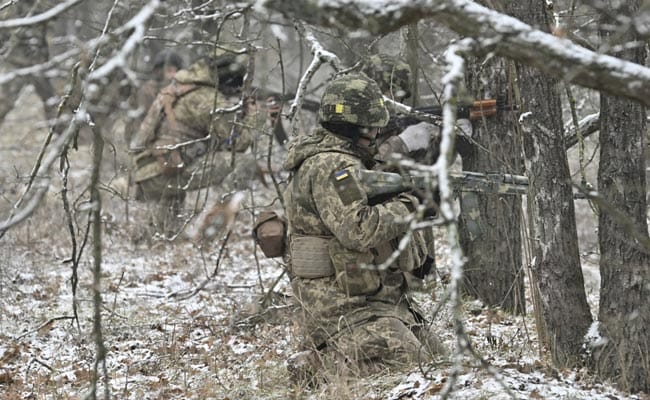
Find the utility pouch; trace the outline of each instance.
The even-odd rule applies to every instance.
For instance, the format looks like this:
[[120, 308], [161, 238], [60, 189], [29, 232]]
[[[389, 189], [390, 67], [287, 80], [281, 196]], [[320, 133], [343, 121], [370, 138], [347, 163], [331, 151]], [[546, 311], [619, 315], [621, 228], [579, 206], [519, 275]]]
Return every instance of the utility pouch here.
[[155, 157], [150, 150], [145, 150], [136, 154], [133, 159], [134, 169], [133, 178], [133, 182], [138, 183], [154, 178], [161, 175], [160, 167]]
[[370, 252], [360, 252], [348, 249], [341, 244], [338, 239], [334, 238], [329, 241], [329, 256], [333, 264], [336, 276], [336, 280], [341, 290], [349, 296], [368, 295], [376, 293], [379, 289], [381, 285], [380, 273], [374, 267], [374, 255]]
[[259, 215], [252, 231], [254, 239], [263, 252], [266, 257], [270, 258], [283, 256], [285, 253], [286, 220], [274, 211], [262, 211]]
[[170, 150], [166, 149], [156, 149], [152, 151], [152, 152], [159, 166], [162, 175], [168, 177], [172, 177], [178, 175], [183, 169], [185, 167], [183, 159], [179, 150], [177, 149]]
[[377, 293], [371, 296], [368, 296], [368, 300], [375, 301], [379, 301], [392, 304], [398, 304], [404, 293], [406, 283], [404, 274], [400, 271], [387, 270], [383, 272], [381, 288]]
[[313, 279], [331, 276], [334, 274], [334, 269], [331, 263], [329, 255], [329, 237], [311, 236], [292, 235], [290, 242], [291, 271], [296, 276], [300, 278]]

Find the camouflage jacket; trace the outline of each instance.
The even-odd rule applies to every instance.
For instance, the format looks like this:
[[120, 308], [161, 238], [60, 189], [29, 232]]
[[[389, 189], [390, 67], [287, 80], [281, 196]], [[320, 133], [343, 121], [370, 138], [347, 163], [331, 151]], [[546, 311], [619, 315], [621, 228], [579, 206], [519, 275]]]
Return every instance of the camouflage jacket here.
[[185, 69], [178, 72], [170, 85], [162, 89], [154, 101], [134, 138], [131, 142], [131, 149], [136, 151], [153, 147], [179, 143], [203, 138], [210, 135], [216, 144], [213, 149], [220, 150], [231, 149], [230, 145], [234, 141], [236, 151], [244, 151], [252, 144], [252, 135], [247, 126], [252, 125], [246, 116], [235, 128], [234, 123], [235, 113], [215, 114], [213, 109], [226, 108], [233, 106], [233, 99], [228, 99], [216, 90], [217, 83], [206, 64], [198, 62]]
[[417, 246], [409, 246], [389, 269], [379, 272], [375, 267], [395, 246], [408, 229], [407, 218], [411, 212], [415, 199], [404, 194], [377, 205], [370, 205], [364, 193], [355, 192], [354, 187], [347, 192], [338, 185], [337, 179], [345, 168], [367, 168], [350, 143], [319, 128], [300, 138], [290, 146], [284, 168], [293, 172], [293, 177], [284, 194], [286, 213], [289, 224], [290, 239], [296, 235], [328, 237], [329, 253], [334, 269], [334, 275], [317, 279], [292, 278], [292, 285], [295, 293], [305, 311], [303, 325], [308, 335], [317, 345], [340, 333], [342, 319], [347, 324], [358, 324], [377, 316], [390, 316], [410, 321], [412, 315], [405, 315], [402, 300], [406, 286], [401, 271], [409, 271], [419, 266], [423, 252], [414, 251]]

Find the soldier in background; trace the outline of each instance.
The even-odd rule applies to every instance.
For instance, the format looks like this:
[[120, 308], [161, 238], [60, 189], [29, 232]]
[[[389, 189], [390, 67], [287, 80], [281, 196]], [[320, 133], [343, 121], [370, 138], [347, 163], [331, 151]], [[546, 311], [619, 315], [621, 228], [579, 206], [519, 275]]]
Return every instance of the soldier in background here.
[[[433, 164], [439, 156], [440, 136], [440, 127], [427, 122], [421, 122], [410, 126], [403, 130], [396, 130], [394, 126], [380, 130], [378, 140], [378, 151], [375, 159], [379, 162], [378, 169], [391, 170], [384, 165], [392, 155], [397, 154], [408, 157], [423, 164]], [[412, 78], [412, 72], [410, 66], [399, 58], [380, 53], [370, 57], [363, 67], [363, 72], [376, 81], [384, 96], [397, 102], [402, 103], [411, 96]], [[427, 244], [428, 252], [426, 261], [422, 266], [421, 274], [434, 276], [436, 272], [435, 257], [435, 243], [433, 229], [424, 229], [415, 233]], [[457, 130], [456, 151], [462, 154], [462, 150], [470, 145], [468, 138], [472, 133], [471, 121], [460, 118], [457, 122]], [[440, 198], [437, 191], [432, 198], [436, 204]], [[395, 114], [394, 109], [388, 105], [389, 112], [393, 118]]]
[[[168, 238], [178, 235], [187, 219], [183, 215], [183, 206], [187, 191], [218, 185], [225, 192], [246, 188], [256, 172], [256, 161], [251, 154], [245, 153], [252, 141], [251, 129], [256, 111], [254, 102], [244, 104], [243, 113], [233, 109], [239, 100], [224, 95], [218, 91], [218, 69], [214, 59], [204, 58], [177, 72], [172, 83], [160, 91], [136, 134], [131, 141], [130, 148], [135, 154], [135, 170], [132, 178], [137, 188], [136, 197], [152, 205], [150, 224], [156, 232]], [[246, 60], [237, 60], [245, 65]]]
[[[281, 115], [283, 103], [279, 95], [256, 86], [249, 95], [249, 101], [255, 102], [258, 111], [255, 126], [252, 150], [258, 160], [262, 172], [267, 174], [271, 174], [279, 170], [274, 166], [279, 166], [286, 155], [286, 150], [284, 146], [288, 138], [281, 119]], [[240, 56], [232, 52], [226, 52], [216, 57], [219, 75], [219, 91], [225, 95], [234, 99], [241, 98], [243, 85], [248, 66], [237, 61]], [[270, 140], [273, 140], [269, 161], [268, 157]], [[270, 160], [271, 170], [267, 167]]]
[[[401, 132], [386, 127], [379, 132], [378, 141], [382, 145], [379, 149], [378, 160], [387, 161], [391, 154], [395, 153], [409, 156], [419, 162], [428, 162], [435, 161], [431, 153], [438, 148], [440, 140], [440, 128], [425, 121], [407, 128], [411, 131], [408, 143], [398, 136]], [[402, 103], [411, 96], [412, 74], [410, 66], [399, 58], [380, 53], [370, 57], [363, 67], [363, 72], [377, 82], [384, 96], [396, 102]], [[394, 108], [389, 105], [388, 109], [391, 117], [395, 115]], [[424, 140], [428, 142], [423, 145]]]
[[181, 56], [172, 50], [163, 50], [155, 55], [149, 79], [145, 80], [137, 90], [134, 97], [130, 102], [136, 111], [130, 114], [130, 120], [124, 131], [126, 144], [128, 144], [137, 130], [144, 117], [161, 89], [170, 84], [176, 73], [184, 67], [184, 62]]
[[322, 368], [331, 373], [338, 373], [337, 368], [364, 375], [386, 367], [400, 368], [444, 350], [434, 333], [425, 328], [422, 317], [408, 300], [407, 293], [418, 279], [415, 275], [429, 252], [421, 241], [412, 239], [401, 253], [386, 269], [380, 270], [375, 267], [387, 261], [398, 242], [408, 230], [408, 220], [420, 202], [412, 194], [402, 193], [373, 205], [352, 172], [356, 169], [371, 169], [374, 164], [377, 131], [388, 122], [389, 116], [378, 85], [362, 73], [341, 76], [327, 86], [322, 97], [319, 114], [320, 126], [291, 144], [284, 167], [293, 173], [284, 195], [289, 231], [289, 270], [293, 291], [301, 310], [299, 325], [304, 337], [304, 350], [289, 359], [288, 367], [294, 379], [310, 379]]

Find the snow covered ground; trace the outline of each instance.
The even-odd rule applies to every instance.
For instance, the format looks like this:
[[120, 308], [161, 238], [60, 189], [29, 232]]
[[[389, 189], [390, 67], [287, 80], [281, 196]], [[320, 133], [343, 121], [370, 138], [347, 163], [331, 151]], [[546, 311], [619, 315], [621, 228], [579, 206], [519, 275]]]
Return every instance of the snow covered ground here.
[[[347, 382], [331, 382], [312, 389], [291, 385], [285, 365], [286, 358], [296, 351], [291, 293], [286, 276], [277, 261], [265, 259], [250, 237], [250, 212], [241, 211], [221, 258], [222, 239], [203, 249], [190, 242], [135, 244], [131, 240], [145, 213], [143, 204], [129, 203], [128, 219], [123, 202], [107, 197], [104, 206], [104, 230], [102, 276], [102, 330], [105, 347], [107, 386], [114, 399], [285, 399], [289, 398], [408, 399], [438, 399], [452, 368], [446, 361], [425, 370], [415, 367], [407, 374], [383, 374]], [[88, 394], [97, 350], [93, 336], [92, 263], [87, 246], [79, 264], [79, 281], [76, 300], [78, 320], [74, 318], [70, 238], [64, 225], [60, 195], [55, 184], [42, 207], [29, 220], [0, 238], [0, 399], [82, 399]], [[531, 306], [527, 316], [514, 317], [468, 300], [464, 306], [465, 327], [478, 353], [498, 371], [492, 375], [475, 360], [466, 357], [452, 399], [509, 399], [511, 394], [520, 399], [648, 399], [648, 396], [630, 396], [589, 375], [585, 369], [557, 370], [539, 350]], [[22, 117], [19, 110], [0, 128], [1, 204], [2, 218], [21, 192], [23, 179], [41, 144], [44, 131], [16, 130]], [[89, 149], [83, 146], [72, 155], [73, 200], [90, 172], [86, 169]], [[590, 253], [583, 259], [589, 299], [595, 311], [597, 304], [597, 259]], [[447, 306], [432, 323], [447, 345], [453, 348], [455, 342]], [[417, 295], [425, 311], [432, 309], [446, 287], [441, 281], [432, 292]], [[448, 248], [441, 230], [438, 245], [437, 262], [443, 273], [449, 264]], [[273, 188], [258, 187], [255, 202], [263, 205], [273, 194]], [[103, 384], [97, 390], [102, 398]]]

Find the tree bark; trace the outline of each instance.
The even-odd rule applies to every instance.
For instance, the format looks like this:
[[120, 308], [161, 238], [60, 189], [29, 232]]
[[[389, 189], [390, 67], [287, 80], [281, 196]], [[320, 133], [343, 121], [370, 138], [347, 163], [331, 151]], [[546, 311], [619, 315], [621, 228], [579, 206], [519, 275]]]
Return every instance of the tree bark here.
[[[514, 313], [525, 313], [524, 275], [522, 269], [522, 245], [520, 232], [522, 211], [520, 196], [510, 195], [482, 194], [466, 192], [461, 194], [461, 213], [459, 221], [460, 240], [467, 259], [464, 274], [464, 292], [490, 306], [497, 306]], [[486, 118], [475, 123], [473, 137], [477, 145], [465, 146], [459, 141], [464, 170], [481, 172], [522, 173], [522, 146], [520, 135], [516, 133], [516, 120], [511, 113], [501, 112], [494, 118]], [[508, 66], [512, 63], [496, 56], [488, 61], [480, 60], [468, 63], [468, 89], [474, 99], [491, 98], [509, 92], [512, 75]]]
[[[648, 235], [644, 150], [646, 126], [646, 114], [644, 106], [636, 102], [601, 94], [600, 159], [598, 174], [599, 192], [607, 206], [599, 208], [599, 241], [601, 253], [600, 263], [601, 283], [599, 315], [599, 332], [608, 342], [596, 352], [596, 369], [602, 377], [615, 379], [625, 390], [650, 392], [650, 301], [650, 274], [649, 255], [641, 250], [630, 228], [609, 211], [611, 207], [626, 214], [633, 221], [633, 228], [643, 235]], [[642, 64], [646, 57], [645, 48], [641, 46], [615, 55]], [[636, 39], [631, 33], [601, 31], [601, 36], [606, 40], [614, 36], [627, 42]], [[639, 4], [637, 0], [628, 0], [625, 5], [632, 11], [638, 10]], [[602, 20], [603, 25], [612, 24], [612, 20]]]
[[[571, 177], [564, 142], [560, 93], [560, 82], [528, 66], [518, 65], [518, 79], [521, 96], [522, 126], [524, 133], [524, 147], [527, 169], [530, 179], [528, 206], [532, 253], [533, 257], [531, 264], [532, 276], [531, 288], [539, 299], [539, 315], [538, 332], [543, 345], [548, 349], [555, 364], [562, 367], [578, 365], [579, 353], [585, 335], [592, 321], [586, 297], [580, 262]], [[528, 0], [512, 3], [512, 12], [530, 24], [547, 30], [550, 25], [544, 0]]]

